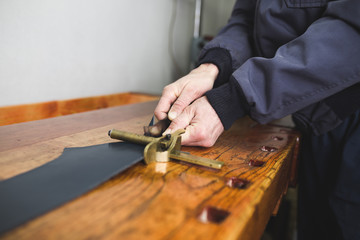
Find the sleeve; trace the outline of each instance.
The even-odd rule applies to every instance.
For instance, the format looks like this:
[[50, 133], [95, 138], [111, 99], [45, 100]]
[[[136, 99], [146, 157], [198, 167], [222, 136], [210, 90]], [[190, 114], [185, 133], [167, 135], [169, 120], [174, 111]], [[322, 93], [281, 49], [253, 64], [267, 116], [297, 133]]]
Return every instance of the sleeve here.
[[265, 123], [285, 116], [326, 98], [360, 81], [360, 1], [356, 0], [331, 1], [321, 18], [311, 24], [304, 34], [280, 47], [273, 58], [252, 57], [243, 63], [232, 75], [230, 81], [215, 89], [209, 91], [205, 94], [227, 129], [235, 119], [234, 113], [241, 117], [245, 111], [247, 105], [250, 116], [255, 120], [261, 123]]
[[253, 21], [256, 1], [250, 0], [238, 0], [235, 4], [230, 18], [227, 25], [223, 28], [221, 30], [217, 36], [204, 47], [200, 53], [198, 64], [205, 63], [213, 63], [219, 68], [219, 74], [214, 87], [217, 87], [228, 81], [232, 73], [244, 63], [249, 58], [253, 55], [251, 43], [252, 43]]

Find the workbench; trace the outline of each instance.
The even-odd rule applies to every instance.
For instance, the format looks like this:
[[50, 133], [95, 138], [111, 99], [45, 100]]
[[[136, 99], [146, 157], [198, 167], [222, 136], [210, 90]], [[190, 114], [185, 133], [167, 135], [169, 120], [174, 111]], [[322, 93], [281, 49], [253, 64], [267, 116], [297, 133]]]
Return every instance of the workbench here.
[[[194, 147], [183, 147], [182, 150], [200, 156], [225, 162], [221, 171], [181, 162], [153, 163], [147, 165], [141, 162], [120, 173], [95, 189], [51, 211], [0, 236], [1, 239], [197, 239], [259, 239], [262, 234], [271, 215], [276, 212], [282, 197], [286, 192], [289, 184], [294, 184], [296, 176], [296, 161], [299, 144], [299, 133], [291, 128], [276, 124], [260, 125], [248, 118], [242, 118], [235, 123], [230, 130], [224, 132], [213, 147], [208, 148]], [[142, 134], [143, 126], [149, 124], [157, 101], [110, 108], [0, 127], [0, 181], [28, 171], [55, 159], [61, 155], [64, 148], [88, 146], [118, 141], [108, 137], [107, 131], [114, 128]]]

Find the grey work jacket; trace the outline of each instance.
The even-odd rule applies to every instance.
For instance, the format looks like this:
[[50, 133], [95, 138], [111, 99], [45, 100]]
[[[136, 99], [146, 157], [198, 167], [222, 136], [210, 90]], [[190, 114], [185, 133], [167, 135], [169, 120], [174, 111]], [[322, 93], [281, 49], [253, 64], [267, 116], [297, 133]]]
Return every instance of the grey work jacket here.
[[[341, 105], [350, 110], [344, 112], [349, 113], [358, 107], [351, 107], [352, 102], [348, 95], [353, 96], [359, 107], [360, 93], [359, 83], [360, 79], [360, 0], [340, 0], [334, 1], [317, 0], [237, 0], [232, 15], [228, 23], [212, 41], [205, 46], [200, 55], [200, 63], [207, 62], [214, 62], [220, 69], [220, 74], [214, 89], [205, 94], [227, 129], [235, 119], [247, 113], [255, 120], [261, 123], [266, 123], [293, 113], [296, 121], [304, 126], [312, 129], [314, 134], [321, 134], [339, 125], [346, 114], [341, 114]], [[349, 94], [342, 94], [341, 91], [349, 91]], [[225, 65], [231, 65], [230, 71]]]

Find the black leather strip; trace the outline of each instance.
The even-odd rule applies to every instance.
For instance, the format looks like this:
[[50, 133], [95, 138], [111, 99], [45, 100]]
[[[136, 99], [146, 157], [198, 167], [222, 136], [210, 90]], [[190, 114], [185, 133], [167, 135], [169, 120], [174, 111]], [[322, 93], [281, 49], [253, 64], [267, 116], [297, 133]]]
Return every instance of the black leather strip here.
[[66, 148], [60, 157], [50, 162], [30, 171], [0, 182], [0, 234], [20, 225], [61, 205], [89, 191], [130, 166], [142, 160], [144, 146], [129, 143], [120, 142], [80, 148]]

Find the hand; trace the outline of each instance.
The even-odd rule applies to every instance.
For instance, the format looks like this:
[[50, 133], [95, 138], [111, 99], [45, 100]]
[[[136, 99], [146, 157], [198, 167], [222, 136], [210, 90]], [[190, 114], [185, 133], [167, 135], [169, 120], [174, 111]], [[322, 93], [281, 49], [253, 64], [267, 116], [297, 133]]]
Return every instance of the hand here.
[[179, 129], [184, 129], [185, 127], [186, 132], [182, 136], [181, 145], [210, 147], [213, 146], [218, 138], [224, 130], [224, 128], [217, 114], [210, 104], [205, 96], [198, 99], [184, 109], [181, 114], [172, 121], [168, 129], [163, 133], [166, 134], [171, 133]]
[[166, 86], [163, 91], [162, 95], [156, 108], [154, 112], [157, 119], [162, 120], [167, 118], [167, 117], [171, 120], [173, 120], [182, 113], [185, 107], [186, 107], [195, 100], [204, 95], [204, 93], [208, 91], [213, 88], [214, 83], [219, 71], [215, 64], [202, 64], [197, 68], [193, 70], [187, 75], [183, 77], [175, 82], [171, 84]]

